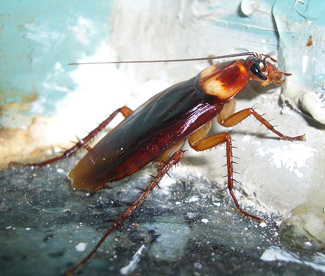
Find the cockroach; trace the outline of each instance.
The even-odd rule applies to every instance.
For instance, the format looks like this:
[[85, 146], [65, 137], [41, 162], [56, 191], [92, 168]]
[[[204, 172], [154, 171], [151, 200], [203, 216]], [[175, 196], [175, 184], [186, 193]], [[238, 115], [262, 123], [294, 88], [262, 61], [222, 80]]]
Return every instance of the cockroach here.
[[[233, 160], [231, 135], [227, 132], [207, 136], [212, 124], [212, 120], [216, 117], [219, 124], [225, 127], [232, 127], [252, 115], [269, 130], [282, 139], [291, 141], [305, 140], [305, 134], [293, 137], [285, 135], [278, 131], [266, 120], [252, 108], [248, 108], [235, 112], [235, 96], [243, 90], [250, 80], [258, 81], [262, 86], [273, 84], [281, 85], [289, 74], [281, 71], [273, 64], [277, 61], [266, 55], [249, 52], [244, 53], [208, 58], [189, 59], [198, 60], [246, 56], [246, 59], [238, 59], [213, 65], [205, 69], [196, 76], [186, 81], [173, 85], [154, 96], [134, 111], [124, 106], [115, 111], [95, 129], [69, 149], [59, 156], [40, 163], [24, 163], [10, 162], [9, 167], [24, 166], [42, 167], [70, 156], [82, 147], [88, 149], [87, 153], [68, 174], [72, 182], [72, 187], [78, 189], [88, 189], [96, 191], [104, 187], [106, 183], [120, 180], [139, 170], [151, 162], [158, 162], [158, 172], [149, 186], [143, 191], [141, 195], [112, 225], [85, 259], [65, 272], [71, 274], [81, 267], [93, 256], [104, 241], [113, 230], [121, 225], [145, 199], [168, 171], [182, 159], [184, 154], [183, 147], [187, 139], [190, 147], [197, 151], [202, 151], [226, 143], [226, 149], [228, 189], [235, 206], [242, 215], [262, 223], [263, 219], [244, 211], [240, 206], [233, 191]], [[109, 132], [92, 148], [87, 144], [95, 135], [109, 124], [119, 112], [126, 118]], [[139, 61], [126, 61], [126, 63], [138, 63]]]

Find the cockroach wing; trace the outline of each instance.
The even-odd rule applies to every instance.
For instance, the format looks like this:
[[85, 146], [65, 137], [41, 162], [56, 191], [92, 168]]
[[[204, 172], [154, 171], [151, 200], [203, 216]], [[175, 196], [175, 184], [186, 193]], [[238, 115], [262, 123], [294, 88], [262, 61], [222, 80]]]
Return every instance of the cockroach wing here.
[[74, 188], [83, 189], [95, 187], [110, 182], [116, 181], [125, 177], [138, 170], [157, 158], [161, 154], [181, 140], [186, 138], [194, 131], [216, 116], [223, 107], [215, 104], [215, 98], [204, 93], [198, 84], [198, 76], [186, 81], [175, 85], [161, 92], [150, 99], [138, 108], [97, 143], [92, 150], [87, 153], [71, 171], [69, 175]]

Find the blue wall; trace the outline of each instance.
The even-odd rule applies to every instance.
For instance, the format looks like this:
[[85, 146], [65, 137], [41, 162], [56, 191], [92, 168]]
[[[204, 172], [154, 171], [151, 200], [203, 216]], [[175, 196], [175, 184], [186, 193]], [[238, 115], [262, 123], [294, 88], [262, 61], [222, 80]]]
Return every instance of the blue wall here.
[[109, 35], [109, 24], [108, 20], [114, 1], [74, 0], [64, 1], [50, 0], [46, 1], [40, 0], [34, 0], [24, 1], [12, 0], [10, 1], [2, 1], [0, 15], [0, 73], [1, 77], [0, 86], [0, 105], [6, 104], [14, 101], [19, 103], [31, 101], [37, 98], [41, 103], [38, 108], [27, 112], [40, 113], [50, 116], [55, 110], [55, 102], [65, 96], [75, 86], [68, 73], [76, 68], [68, 66], [69, 62], [75, 61], [86, 55], [91, 55], [103, 41], [107, 42]]

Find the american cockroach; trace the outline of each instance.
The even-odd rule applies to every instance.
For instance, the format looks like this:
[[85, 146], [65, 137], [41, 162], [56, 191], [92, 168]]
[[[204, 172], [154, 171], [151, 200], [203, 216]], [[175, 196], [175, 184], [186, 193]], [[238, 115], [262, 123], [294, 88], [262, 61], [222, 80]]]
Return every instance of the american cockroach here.
[[[247, 108], [235, 113], [235, 96], [244, 89], [250, 80], [258, 81], [262, 86], [273, 84], [281, 85], [284, 81], [284, 76], [291, 75], [281, 71], [272, 63], [277, 62], [269, 56], [250, 52], [238, 54], [208, 58], [188, 59], [192, 60], [198, 60], [247, 56], [247, 58], [229, 61], [210, 66], [191, 79], [174, 85], [157, 94], [133, 111], [125, 106], [116, 110], [94, 130], [61, 155], [40, 163], [24, 163], [10, 162], [9, 167], [26, 166], [41, 167], [52, 163], [70, 156], [83, 146], [89, 151], [70, 172], [68, 176], [72, 182], [72, 187], [78, 189], [88, 189], [96, 191], [104, 187], [105, 183], [118, 181], [135, 172], [152, 162], [158, 162], [158, 173], [148, 187], [143, 191], [141, 195], [112, 225], [85, 259], [67, 271], [67, 274], [72, 274], [92, 257], [111, 232], [122, 224], [145, 199], [168, 171], [172, 167], [182, 159], [184, 153], [182, 149], [187, 139], [190, 147], [197, 151], [201, 151], [226, 143], [226, 149], [228, 189], [236, 207], [242, 215], [263, 222], [261, 218], [244, 211], [240, 206], [233, 191], [233, 160], [231, 135], [227, 132], [207, 136], [212, 124], [212, 120], [216, 117], [219, 124], [225, 127], [232, 127], [252, 115], [269, 130], [281, 138], [290, 141], [305, 140], [305, 134], [293, 137], [284, 135], [278, 131], [266, 120], [252, 108]], [[92, 148], [87, 144], [95, 135], [109, 124], [119, 112], [126, 118], [108, 133]], [[139, 61], [126, 62], [129, 63], [138, 63]]]

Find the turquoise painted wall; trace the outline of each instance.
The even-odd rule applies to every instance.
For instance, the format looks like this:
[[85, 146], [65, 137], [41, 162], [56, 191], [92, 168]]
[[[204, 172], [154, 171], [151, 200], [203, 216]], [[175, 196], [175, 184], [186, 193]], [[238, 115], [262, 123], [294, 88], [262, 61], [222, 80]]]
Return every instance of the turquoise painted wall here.
[[41, 103], [37, 108], [27, 112], [40, 113], [50, 116], [55, 110], [55, 103], [75, 87], [75, 84], [69, 76], [68, 72], [76, 69], [68, 64], [70, 62], [75, 61], [86, 55], [90, 55], [97, 50], [100, 43], [109, 39], [109, 24], [108, 20], [114, 1], [74, 0], [64, 1], [50, 0], [46, 1], [40, 0], [19, 1], [15, 0], [3, 1], [0, 9], [0, 73], [1, 77], [0, 86], [0, 105], [15, 101], [19, 103], [30, 97], [38, 97]]

